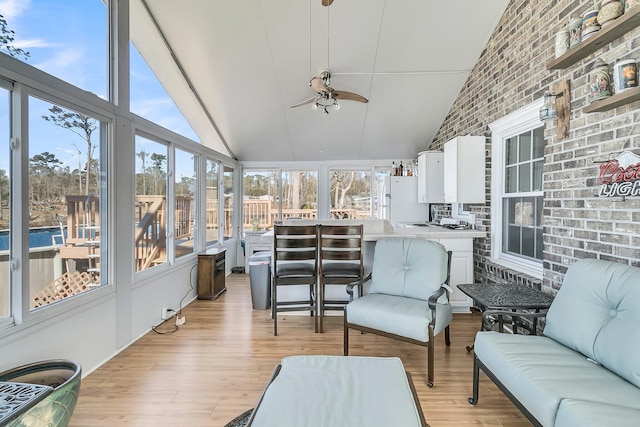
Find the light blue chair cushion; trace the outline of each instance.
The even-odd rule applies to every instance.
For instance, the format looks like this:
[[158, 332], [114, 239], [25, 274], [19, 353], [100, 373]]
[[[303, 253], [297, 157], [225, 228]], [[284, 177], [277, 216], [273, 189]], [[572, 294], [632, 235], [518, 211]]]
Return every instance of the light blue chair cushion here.
[[[504, 334], [492, 332], [478, 332], [474, 345], [474, 353], [489, 369], [542, 425], [553, 426], [558, 409], [563, 399], [572, 399], [640, 409], [640, 389], [623, 380], [612, 372], [589, 360], [584, 356], [547, 337], [539, 336]], [[601, 426], [617, 426], [605, 423]], [[574, 424], [571, 426], [582, 426], [582, 424]]]
[[562, 344], [583, 354], [596, 361], [638, 387], [640, 386], [640, 269], [628, 265], [606, 261], [589, 259], [579, 261], [568, 268], [562, 286], [548, 312], [544, 334]]
[[422, 239], [413, 238], [403, 239], [392, 238], [379, 240], [376, 245], [372, 271], [372, 280], [370, 290], [370, 294], [384, 294], [426, 300], [446, 282], [448, 256], [445, 248], [438, 242]]
[[561, 403], [556, 418], [554, 427], [602, 427], [606, 426], [625, 427], [637, 427], [640, 423], [640, 409], [589, 401], [582, 401], [571, 399], [564, 399]]
[[[426, 300], [383, 294], [370, 294], [356, 299], [347, 305], [347, 321], [351, 323], [417, 340], [425, 343], [429, 341], [428, 326], [431, 321], [432, 312], [429, 308]], [[434, 336], [441, 331], [451, 322], [452, 316], [451, 304], [438, 304], [436, 311], [436, 322], [434, 330]]]

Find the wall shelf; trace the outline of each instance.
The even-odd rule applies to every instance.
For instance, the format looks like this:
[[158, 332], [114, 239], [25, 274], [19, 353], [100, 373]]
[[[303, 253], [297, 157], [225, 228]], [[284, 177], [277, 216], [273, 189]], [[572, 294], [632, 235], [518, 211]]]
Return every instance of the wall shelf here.
[[624, 92], [616, 94], [604, 99], [596, 101], [583, 108], [584, 113], [602, 112], [610, 110], [635, 101], [640, 100], [640, 87], [636, 87], [625, 90]]
[[636, 6], [629, 10], [610, 24], [606, 25], [592, 36], [579, 44], [561, 56], [552, 60], [547, 63], [547, 69], [563, 69], [570, 66], [594, 52], [633, 29], [640, 26], [640, 6]]

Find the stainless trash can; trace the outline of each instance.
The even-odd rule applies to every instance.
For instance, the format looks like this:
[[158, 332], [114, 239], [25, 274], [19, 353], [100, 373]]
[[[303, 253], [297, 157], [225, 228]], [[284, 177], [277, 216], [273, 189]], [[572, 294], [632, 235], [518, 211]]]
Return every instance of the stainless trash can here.
[[249, 269], [251, 294], [253, 309], [264, 310], [270, 308], [271, 286], [271, 273], [270, 269], [271, 255], [271, 251], [264, 251], [255, 253], [249, 257]]

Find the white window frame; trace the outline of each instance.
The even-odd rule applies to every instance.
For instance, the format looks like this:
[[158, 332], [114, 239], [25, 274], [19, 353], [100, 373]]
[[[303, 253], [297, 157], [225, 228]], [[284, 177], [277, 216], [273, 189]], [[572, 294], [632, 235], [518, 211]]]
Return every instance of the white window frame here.
[[[539, 114], [540, 108], [543, 104], [543, 99], [532, 103], [489, 124], [492, 135], [491, 186], [491, 261], [507, 268], [521, 272], [539, 279], [543, 277], [543, 266], [541, 262], [524, 259], [502, 252], [503, 226], [503, 208], [505, 160], [505, 140], [536, 128], [544, 123], [540, 121]], [[544, 193], [540, 190], [540, 195]]]

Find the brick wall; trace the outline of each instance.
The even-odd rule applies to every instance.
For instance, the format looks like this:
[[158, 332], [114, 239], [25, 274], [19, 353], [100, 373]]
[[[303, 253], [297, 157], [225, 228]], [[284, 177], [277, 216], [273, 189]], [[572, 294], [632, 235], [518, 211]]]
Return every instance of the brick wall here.
[[[640, 198], [598, 197], [598, 162], [615, 158], [621, 151], [630, 150], [640, 155], [640, 101], [607, 112], [586, 114], [581, 111], [588, 103], [588, 74], [595, 59], [599, 57], [609, 64], [624, 58], [640, 59], [640, 29], [636, 29], [564, 70], [546, 70], [546, 63], [555, 57], [555, 34], [567, 24], [570, 16], [580, 15], [594, 5], [593, 1], [554, 0], [546, 2], [522, 0], [512, 0], [429, 149], [442, 149], [443, 143], [456, 136], [469, 134], [491, 136], [488, 124], [537, 100], [557, 82], [567, 79], [571, 81], [571, 111], [569, 136], [561, 141], [556, 136], [555, 122], [545, 122], [544, 211], [544, 270], [543, 289], [554, 292], [560, 287], [566, 268], [580, 258], [598, 258], [640, 266]], [[487, 176], [487, 203], [469, 206], [476, 215], [476, 228], [490, 233], [491, 140], [487, 139], [486, 148]], [[475, 279], [484, 277], [491, 250], [490, 238], [476, 239], [474, 246]]]

